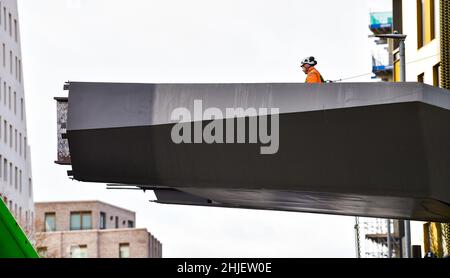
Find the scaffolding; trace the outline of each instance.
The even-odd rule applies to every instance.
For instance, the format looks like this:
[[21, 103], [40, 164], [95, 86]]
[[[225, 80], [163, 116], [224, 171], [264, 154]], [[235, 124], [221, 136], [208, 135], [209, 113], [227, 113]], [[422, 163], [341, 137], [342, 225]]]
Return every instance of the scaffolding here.
[[[392, 58], [390, 54], [392, 52], [386, 38], [378, 38], [374, 41], [375, 44], [372, 50], [372, 71], [374, 74], [374, 78], [379, 78], [384, 81], [391, 81], [392, 78], [393, 64]], [[370, 13], [370, 23], [369, 28], [371, 32], [375, 35], [386, 34], [392, 33], [392, 12], [376, 12], [374, 13]]]
[[401, 241], [401, 234], [399, 233], [401, 224], [398, 220], [394, 220], [377, 218], [370, 218], [356, 217], [355, 224], [357, 243], [356, 241], [357, 257], [368, 258], [398, 258], [402, 256]]

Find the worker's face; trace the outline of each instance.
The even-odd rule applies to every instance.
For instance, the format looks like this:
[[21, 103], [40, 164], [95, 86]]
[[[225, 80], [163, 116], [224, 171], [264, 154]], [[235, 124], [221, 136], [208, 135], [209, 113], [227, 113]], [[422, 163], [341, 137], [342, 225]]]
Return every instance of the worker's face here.
[[303, 64], [301, 67], [303, 72], [306, 74], [308, 69], [310, 66], [309, 64]]

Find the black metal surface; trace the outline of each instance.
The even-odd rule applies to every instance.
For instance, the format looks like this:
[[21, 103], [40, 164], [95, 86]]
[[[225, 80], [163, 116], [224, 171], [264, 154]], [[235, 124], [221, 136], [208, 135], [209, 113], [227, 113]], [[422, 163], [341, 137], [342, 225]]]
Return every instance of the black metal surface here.
[[[68, 127], [67, 131], [74, 178], [81, 181], [167, 186], [200, 198], [194, 201], [190, 198], [183, 199], [183, 194], [173, 200], [160, 194], [159, 202], [298, 211], [450, 222], [450, 97], [441, 90], [418, 84], [408, 83], [404, 87], [366, 84], [333, 85], [309, 87], [299, 84], [253, 84], [263, 90], [259, 96], [255, 87], [242, 94], [242, 84], [214, 84], [204, 85], [212, 91], [201, 89], [202, 85], [182, 85], [70, 83]], [[259, 144], [173, 144], [170, 135], [173, 124], [169, 120], [171, 108], [182, 106], [188, 107], [195, 98], [204, 100], [209, 106], [226, 107], [230, 104], [235, 106], [274, 107], [280, 108], [280, 148], [277, 154], [261, 156]], [[170, 88], [174, 88], [176, 98], [171, 95]]]

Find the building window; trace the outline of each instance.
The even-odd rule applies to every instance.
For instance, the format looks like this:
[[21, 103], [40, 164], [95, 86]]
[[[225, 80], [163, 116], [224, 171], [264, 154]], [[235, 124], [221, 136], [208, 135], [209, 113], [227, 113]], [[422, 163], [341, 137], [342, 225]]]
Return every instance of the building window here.
[[14, 34], [15, 40], [17, 43], [18, 39], [18, 30], [17, 21], [15, 18], [14, 23]]
[[12, 126], [10, 123], [9, 128], [9, 144], [11, 149], [13, 146], [13, 137]]
[[21, 61], [20, 58], [18, 62], [19, 70], [18, 68], [19, 74], [18, 79], [19, 77], [19, 83], [23, 82], [22, 81], [22, 68]]
[[417, 80], [419, 83], [424, 83], [424, 73], [422, 73], [418, 75]]
[[71, 213], [70, 220], [70, 230], [81, 230], [81, 217], [80, 213]]
[[3, 162], [3, 166], [4, 170], [3, 172], [4, 174], [3, 179], [6, 183], [7, 181], [7, 168], [8, 164], [6, 163], [8, 163], [6, 158], [4, 158]]
[[420, 48], [423, 46], [424, 32], [423, 24], [424, 18], [424, 0], [417, 0], [417, 30], [418, 48]]
[[56, 217], [54, 212], [49, 212], [51, 213], [45, 213], [44, 222], [45, 223], [44, 232], [49, 232], [56, 231]]
[[38, 247], [37, 250], [37, 252], [40, 258], [47, 258], [47, 247]]
[[134, 228], [134, 221], [128, 220], [128, 228]]
[[81, 220], [81, 226], [83, 230], [90, 229], [92, 229], [92, 225], [91, 212], [86, 212], [88, 213], [82, 213]]
[[106, 214], [104, 212], [100, 212], [100, 218], [99, 225], [99, 229], [106, 229]]
[[3, 46], [2, 59], [3, 57], [3, 66], [6, 67], [6, 47], [4, 42], [2, 46]]
[[14, 186], [17, 191], [18, 188], [18, 169], [16, 166], [14, 169]]
[[422, 47], [431, 41], [435, 38], [435, 0], [417, 0], [417, 34], [418, 42], [417, 40], [418, 48]]
[[24, 102], [22, 97], [21, 100], [21, 105], [20, 103], [21, 107], [21, 119], [23, 122], [24, 112]]
[[439, 24], [440, 18], [440, 2], [439, 0], [437, 1], [433, 1], [434, 11], [434, 38], [436, 37], [437, 31], [440, 27], [440, 22]]
[[72, 245], [70, 249], [70, 257], [73, 258], [87, 258], [87, 245]]
[[119, 258], [129, 258], [129, 243], [120, 243], [119, 246]]
[[117, 215], [115, 218], [115, 228], [118, 229], [119, 227], [119, 219]]
[[440, 77], [439, 79], [440, 71], [440, 63], [439, 63], [434, 66], [433, 67], [433, 86], [439, 87], [440, 85]]
[[9, 174], [9, 181], [11, 187], [13, 184], [13, 166], [11, 162], [9, 164], [9, 171], [10, 169]]
[[7, 144], [7, 122], [8, 121], [4, 120], [4, 143]]
[[19, 170], [19, 192], [22, 193], [22, 170]]
[[32, 193], [32, 182], [31, 178], [28, 179], [29, 191], [29, 196], [31, 199]]
[[16, 116], [17, 110], [17, 94], [14, 90], [13, 99], [13, 103], [14, 113]]
[[[436, 38], [436, 27], [435, 22], [436, 24], [435, 5], [436, 7], [435, 2], [434, 0], [430, 0], [426, 1], [430, 3], [428, 3], [429, 15], [429, 23], [430, 41]], [[438, 3], [437, 5], [439, 5], [439, 0]]]
[[9, 35], [12, 36], [12, 16], [10, 12], [9, 14], [9, 18], [8, 16], [9, 20], [8, 22], [9, 24]]
[[92, 229], [91, 212], [71, 212], [70, 217], [70, 230], [87, 230]]

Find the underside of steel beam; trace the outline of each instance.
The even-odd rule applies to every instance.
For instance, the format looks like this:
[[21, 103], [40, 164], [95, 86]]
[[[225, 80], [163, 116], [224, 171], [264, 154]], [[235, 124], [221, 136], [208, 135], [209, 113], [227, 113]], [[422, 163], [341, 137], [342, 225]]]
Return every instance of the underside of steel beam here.
[[[119, 184], [154, 190], [159, 203], [292, 211], [450, 222], [450, 91], [418, 83], [354, 83], [320, 84], [136, 84], [68, 82], [65, 87], [69, 92], [67, 99], [58, 98], [58, 164], [71, 164], [70, 176], [79, 181]], [[245, 118], [246, 143], [175, 143], [171, 136], [177, 121], [173, 120], [174, 109], [183, 107], [194, 116], [187, 121], [195, 133], [193, 122], [200, 123], [200, 130], [205, 130], [213, 121], [202, 114], [197, 119], [195, 101], [201, 101], [203, 112], [212, 107], [222, 111], [225, 118], [227, 108], [241, 109], [278, 108], [279, 128], [277, 153], [261, 154], [260, 150], [267, 142], [250, 143], [249, 139], [251, 122], [257, 122], [260, 130], [262, 115], [243, 115], [236, 118]], [[228, 135], [227, 124], [233, 122], [234, 135], [237, 131], [237, 119], [229, 118], [223, 121], [223, 136]], [[222, 121], [219, 115], [213, 122]]]

